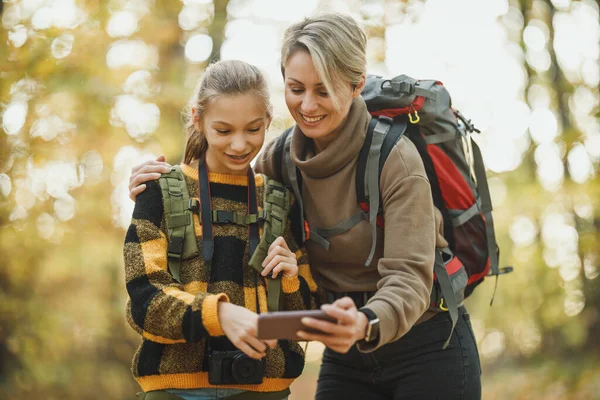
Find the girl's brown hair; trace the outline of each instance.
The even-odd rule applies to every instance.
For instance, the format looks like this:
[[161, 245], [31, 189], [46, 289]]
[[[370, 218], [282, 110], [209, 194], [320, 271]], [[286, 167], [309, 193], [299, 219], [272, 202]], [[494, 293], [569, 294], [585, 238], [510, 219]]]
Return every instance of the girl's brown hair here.
[[270, 102], [268, 87], [265, 77], [258, 68], [245, 62], [237, 60], [226, 60], [217, 62], [209, 66], [205, 71], [195, 90], [193, 95], [184, 111], [185, 125], [187, 136], [184, 155], [184, 163], [189, 164], [194, 160], [203, 158], [208, 147], [207, 141], [203, 132], [199, 131], [194, 123], [194, 117], [193, 108], [201, 121], [211, 102], [219, 96], [226, 95], [236, 95], [250, 93], [254, 94], [263, 101], [266, 114], [269, 120], [272, 116], [272, 106]]

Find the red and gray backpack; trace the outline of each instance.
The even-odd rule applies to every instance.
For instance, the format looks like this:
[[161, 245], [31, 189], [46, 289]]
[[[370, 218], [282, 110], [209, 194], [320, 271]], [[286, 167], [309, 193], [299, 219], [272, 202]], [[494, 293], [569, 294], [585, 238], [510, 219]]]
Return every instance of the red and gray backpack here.
[[403, 74], [390, 80], [375, 76], [368, 76], [362, 96], [372, 117], [364, 143], [359, 154], [356, 176], [356, 195], [361, 210], [333, 227], [309, 227], [305, 220], [301, 198], [302, 175], [290, 159], [291, 129], [286, 130], [276, 141], [275, 164], [280, 165], [281, 179], [295, 191], [303, 227], [302, 240], [313, 240], [328, 250], [329, 244], [327, 239], [345, 232], [364, 220], [370, 222], [372, 233], [370, 253], [365, 265], [370, 265], [375, 251], [377, 226], [386, 229], [380, 197], [379, 179], [384, 164], [390, 152], [403, 135], [412, 141], [422, 158], [431, 187], [434, 204], [442, 213], [444, 225], [444, 238], [450, 243], [447, 248], [437, 249], [434, 270], [434, 284], [431, 295], [430, 310], [449, 312], [452, 322], [452, 332], [458, 318], [458, 307], [488, 275], [496, 276], [512, 271], [512, 267], [499, 268], [499, 252], [495, 237], [492, 215], [492, 205], [484, 165], [479, 147], [471, 137], [472, 132], [480, 132], [459, 111], [452, 109], [450, 95], [441, 82], [433, 80], [416, 80]]

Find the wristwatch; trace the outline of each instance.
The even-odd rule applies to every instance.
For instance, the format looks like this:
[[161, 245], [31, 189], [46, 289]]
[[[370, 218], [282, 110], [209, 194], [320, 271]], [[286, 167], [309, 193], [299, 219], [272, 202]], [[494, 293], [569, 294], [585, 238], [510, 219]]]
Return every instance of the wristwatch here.
[[358, 311], [363, 313], [367, 317], [368, 323], [365, 338], [361, 340], [368, 343], [375, 341], [379, 336], [379, 328], [380, 320], [373, 311], [367, 308], [363, 308]]

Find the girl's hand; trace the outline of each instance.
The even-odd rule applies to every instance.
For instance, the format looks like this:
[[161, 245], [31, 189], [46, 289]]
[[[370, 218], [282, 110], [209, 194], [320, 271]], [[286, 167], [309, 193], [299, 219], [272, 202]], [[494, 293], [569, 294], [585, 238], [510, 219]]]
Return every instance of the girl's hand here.
[[261, 340], [257, 338], [257, 330], [258, 314], [255, 313], [243, 307], [226, 302], [218, 302], [218, 312], [217, 310], [219, 322], [225, 334], [234, 346], [250, 357], [256, 359], [260, 359], [266, 356], [267, 345], [274, 349], [277, 345], [277, 340]]
[[156, 160], [147, 161], [132, 168], [132, 173], [129, 182], [129, 196], [134, 202], [137, 196], [146, 189], [146, 185], [143, 183], [160, 178], [162, 173], [168, 173], [172, 167], [167, 163], [166, 164], [164, 155], [160, 155]]
[[354, 344], [365, 337], [368, 321], [365, 315], [357, 310], [353, 300], [349, 297], [344, 297], [331, 304], [322, 305], [321, 309], [331, 316], [338, 320], [337, 324], [326, 321], [310, 318], [303, 318], [302, 323], [307, 326], [323, 332], [323, 334], [316, 333], [314, 334], [299, 330], [298, 335], [304, 340], [314, 340], [322, 342], [325, 346], [339, 353], [347, 353]]
[[282, 272], [284, 277], [294, 277], [298, 275], [298, 269], [296, 255], [292, 252], [290, 250], [286, 242], [283, 237], [279, 237], [270, 245], [267, 256], [262, 264], [263, 267], [262, 276], [266, 276], [272, 272], [273, 278], [276, 278], [278, 274]]

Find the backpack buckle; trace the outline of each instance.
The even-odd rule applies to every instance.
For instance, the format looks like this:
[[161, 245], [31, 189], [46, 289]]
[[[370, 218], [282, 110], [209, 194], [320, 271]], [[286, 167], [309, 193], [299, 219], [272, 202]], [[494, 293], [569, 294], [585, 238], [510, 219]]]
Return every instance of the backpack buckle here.
[[217, 212], [216, 210], [217, 221], [213, 221], [213, 222], [224, 223], [235, 223], [234, 218], [233, 211], [228, 211], [218, 210]]
[[390, 124], [391, 126], [393, 123], [393, 118], [386, 116], [382, 115], [377, 117], [379, 121], [384, 121]]
[[170, 241], [168, 245], [167, 254], [168, 258], [181, 259], [182, 257], [184, 242], [184, 237], [175, 236], [171, 235]]
[[380, 88], [383, 92], [384, 91], [391, 89], [393, 90], [391, 82], [391, 80], [383, 80], [380, 86]]
[[188, 210], [190, 210], [193, 212], [198, 213], [199, 211], [199, 201], [195, 199], [189, 199], [188, 202]]
[[263, 209], [263, 210], [258, 211], [257, 216], [257, 223], [264, 221], [266, 221], [268, 218], [266, 210]]
[[391, 81], [392, 89], [396, 92], [405, 94], [409, 95], [413, 95], [415, 93], [416, 89], [415, 90], [415, 85], [411, 83], [406, 81], [397, 82]]

